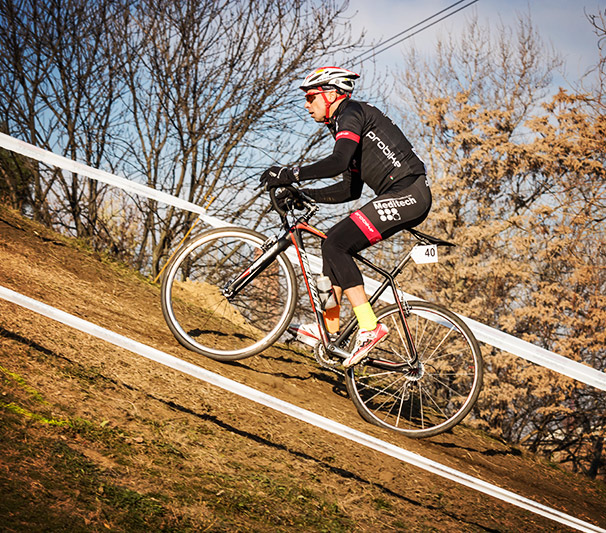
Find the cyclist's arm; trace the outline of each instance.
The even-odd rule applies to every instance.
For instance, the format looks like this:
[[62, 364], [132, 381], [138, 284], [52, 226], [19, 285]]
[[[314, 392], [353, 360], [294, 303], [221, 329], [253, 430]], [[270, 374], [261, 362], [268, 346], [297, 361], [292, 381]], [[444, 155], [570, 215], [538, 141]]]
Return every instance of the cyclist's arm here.
[[363, 186], [363, 182], [356, 173], [352, 174], [349, 170], [343, 173], [343, 180], [330, 186], [318, 189], [302, 189], [303, 192], [318, 203], [333, 204], [341, 203], [357, 199], [361, 197]]
[[332, 154], [324, 159], [310, 165], [302, 166], [299, 171], [299, 181], [326, 178], [337, 176], [347, 170], [358, 146], [358, 142], [347, 138], [337, 138]]

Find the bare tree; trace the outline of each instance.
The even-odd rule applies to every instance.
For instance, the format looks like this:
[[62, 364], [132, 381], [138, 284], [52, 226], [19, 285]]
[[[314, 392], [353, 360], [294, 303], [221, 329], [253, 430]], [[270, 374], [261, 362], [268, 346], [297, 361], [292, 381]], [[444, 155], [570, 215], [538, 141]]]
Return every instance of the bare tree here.
[[[49, 129], [42, 126], [43, 120], [44, 104], [42, 100], [44, 81], [47, 77], [51, 67], [45, 60], [36, 37], [38, 21], [42, 18], [40, 14], [41, 7], [39, 2], [24, 3], [11, 0], [0, 0], [0, 88], [0, 110], [4, 131], [9, 134], [16, 135], [33, 144], [45, 146], [49, 138]], [[6, 188], [15, 196], [21, 196], [20, 208], [31, 209], [35, 218], [50, 221], [44, 206], [49, 188], [43, 183], [39, 166], [32, 164], [28, 172], [21, 172], [22, 166], [16, 166], [22, 177], [27, 176], [26, 186], [18, 193], [7, 177]], [[18, 181], [24, 186], [20, 177]], [[10, 161], [9, 156], [4, 161]]]
[[[320, 60], [331, 63], [355, 48], [343, 15], [348, 3], [334, 0], [320, 3], [303, 0], [208, 0], [131, 0], [88, 2], [81, 0], [0, 0], [2, 54], [0, 58], [0, 112], [8, 133], [99, 168], [118, 170], [131, 178], [205, 206], [228, 219], [254, 226], [263, 223], [267, 210], [257, 201], [256, 176], [259, 170], [275, 161], [294, 162], [293, 145], [298, 145], [302, 154], [308, 149], [296, 129], [296, 111], [292, 110], [293, 83]], [[116, 247], [124, 257], [128, 244], [113, 232], [121, 223], [107, 220], [117, 196], [108, 194], [106, 189], [82, 177], [31, 165], [30, 203], [36, 215], [98, 245]], [[139, 267], [156, 273], [165, 254], [192, 223], [192, 215], [133, 197], [138, 209], [134, 218], [142, 228], [139, 243], [130, 250], [131, 260]]]
[[[249, 2], [230, 0], [199, 2], [192, 0], [147, 0], [138, 4], [131, 26], [125, 28], [132, 56], [126, 66], [130, 95], [128, 106], [133, 118], [129, 157], [134, 171], [144, 177], [148, 185], [206, 206], [230, 220], [256, 227], [265, 213], [251, 208], [260, 194], [255, 190], [257, 171], [277, 159], [293, 158], [289, 151], [297, 139], [293, 123], [296, 118], [291, 109], [293, 83], [320, 58], [353, 49], [347, 29], [339, 17], [345, 7], [331, 0], [320, 5], [302, 1], [257, 0]], [[144, 239], [152, 248], [151, 269], [155, 272], [177, 235], [184, 232], [192, 221], [191, 215], [170, 208], [161, 210], [151, 202], [144, 207], [150, 214]], [[140, 260], [147, 256], [141, 249]]]
[[[71, 159], [78, 160], [96, 168], [101, 168], [107, 159], [105, 155], [110, 145], [107, 141], [111, 134], [110, 129], [117, 119], [116, 104], [119, 97], [119, 65], [114, 62], [121, 57], [120, 42], [111, 38], [115, 23], [111, 18], [125, 8], [125, 2], [102, 1], [93, 3], [80, 0], [66, 0], [59, 2], [44, 2], [46, 23], [38, 37], [46, 59], [53, 67], [52, 75], [47, 78], [45, 91], [42, 98], [53, 124], [60, 136], [63, 153]], [[57, 186], [61, 189], [54, 191], [60, 207], [56, 220], [67, 220], [67, 224], [73, 224], [76, 236], [92, 239], [98, 232], [97, 228], [100, 187], [96, 181], [81, 178], [76, 175], [66, 176], [62, 173], [57, 173]]]
[[[9, 132], [35, 144], [96, 167], [106, 164], [107, 137], [117, 117], [115, 106], [119, 95], [116, 59], [120, 57], [120, 43], [111, 38], [114, 24], [112, 18], [123, 9], [126, 2], [103, 1], [92, 3], [80, 0], [43, 1], [35, 0], [20, 1], [2, 0], [0, 7], [4, 29], [2, 46], [7, 52], [0, 65], [3, 99], [2, 112]], [[100, 188], [97, 183], [72, 175], [68, 176], [57, 170], [36, 167], [31, 202], [35, 214], [71, 229], [75, 235], [92, 239], [98, 232], [98, 213]]]
[[597, 86], [595, 89], [596, 100], [599, 106], [603, 109], [606, 105], [605, 101], [606, 91], [606, 55], [605, 51], [606, 43], [606, 11], [601, 11], [596, 14], [587, 14], [587, 17], [592, 27], [597, 38], [597, 45], [599, 52], [599, 58], [595, 68], [597, 75]]

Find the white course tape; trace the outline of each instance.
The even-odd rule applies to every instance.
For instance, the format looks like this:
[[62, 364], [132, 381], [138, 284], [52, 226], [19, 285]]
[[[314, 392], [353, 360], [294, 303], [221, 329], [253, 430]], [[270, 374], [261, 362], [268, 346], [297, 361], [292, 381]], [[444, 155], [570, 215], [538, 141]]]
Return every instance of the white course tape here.
[[[228, 225], [220, 219], [207, 215], [205, 210], [199, 206], [168, 194], [77, 162], [42, 149], [4, 134], [0, 132], [0, 146], [25, 156], [117, 187], [129, 192], [157, 200], [157, 201], [199, 214], [200, 218], [212, 227], [224, 227]], [[606, 373], [551, 352], [498, 330], [462, 316], [478, 340], [587, 384], [606, 391]], [[308, 254], [313, 271], [321, 272], [321, 259]], [[364, 276], [365, 283], [370, 290], [378, 286], [378, 282]], [[387, 291], [382, 299], [387, 303], [394, 303], [392, 295]], [[289, 257], [294, 264], [298, 264], [296, 256], [291, 253]], [[415, 299], [415, 297], [404, 293], [406, 298]]]
[[[478, 341], [485, 343], [552, 370], [602, 390], [606, 392], [606, 373], [560, 355], [554, 352], [547, 350], [464, 316], [458, 315], [469, 327]], [[376, 280], [365, 279], [365, 283], [372, 293], [380, 284]], [[382, 299], [388, 303], [395, 303], [392, 292], [387, 291]], [[402, 292], [404, 298], [410, 300], [418, 299], [412, 295]]]
[[180, 208], [187, 211], [197, 213], [203, 221], [214, 227], [221, 227], [229, 225], [219, 219], [208, 215], [205, 209], [193, 203], [141, 184], [83, 164], [45, 150], [2, 133], [0, 133], [0, 146], [32, 159], [73, 172], [79, 175], [117, 187], [125, 191], [149, 198], [165, 204]]
[[273, 409], [322, 429], [460, 484], [578, 530], [586, 532], [606, 533], [604, 529], [474, 477], [346, 426], [276, 398], [250, 387], [206, 370], [151, 347], [133, 340], [8, 289], [0, 285], [0, 297], [54, 320], [101, 339], [146, 358]]

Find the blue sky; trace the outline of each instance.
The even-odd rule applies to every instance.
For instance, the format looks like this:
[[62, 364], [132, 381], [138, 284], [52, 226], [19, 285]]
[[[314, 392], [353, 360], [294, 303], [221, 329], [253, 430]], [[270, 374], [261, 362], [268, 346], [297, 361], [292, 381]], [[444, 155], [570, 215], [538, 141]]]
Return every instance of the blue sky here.
[[[476, 15], [479, 21], [489, 23], [495, 31], [499, 22], [515, 29], [518, 17], [530, 13], [531, 19], [545, 44], [553, 46], [566, 62], [566, 71], [554, 82], [568, 88], [568, 81], [575, 82], [598, 60], [597, 39], [584, 12], [595, 14], [606, 9], [606, 0], [478, 0], [476, 3], [401, 44], [377, 56], [386, 66], [402, 57], [402, 49], [412, 43], [423, 52], [431, 53], [438, 35], [457, 34], [471, 16]], [[453, 4], [456, 0], [350, 0], [349, 13], [353, 15], [352, 22], [355, 32], [366, 27], [368, 39], [387, 39], [418, 22]], [[464, 7], [466, 1], [456, 7]]]

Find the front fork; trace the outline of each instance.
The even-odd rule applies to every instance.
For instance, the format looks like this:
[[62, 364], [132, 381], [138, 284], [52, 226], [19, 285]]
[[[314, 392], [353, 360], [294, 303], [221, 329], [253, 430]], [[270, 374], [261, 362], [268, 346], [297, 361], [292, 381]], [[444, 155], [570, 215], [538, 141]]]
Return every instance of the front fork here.
[[229, 300], [231, 299], [250, 283], [269, 265], [275, 260], [278, 255], [286, 250], [292, 243], [287, 233], [279, 239], [274, 236], [266, 240], [261, 247], [263, 253], [243, 272], [234, 279], [228, 282], [221, 291], [223, 295]]

